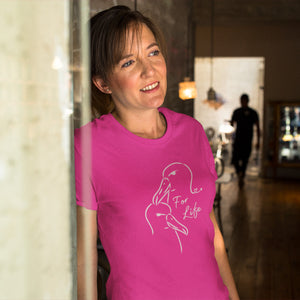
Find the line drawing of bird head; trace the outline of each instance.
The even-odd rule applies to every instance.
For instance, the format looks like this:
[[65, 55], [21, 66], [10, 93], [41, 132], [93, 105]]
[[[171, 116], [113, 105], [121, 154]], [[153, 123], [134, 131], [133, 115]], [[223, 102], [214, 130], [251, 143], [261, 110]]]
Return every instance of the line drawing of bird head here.
[[193, 174], [189, 166], [183, 163], [175, 162], [171, 164], [170, 164], [163, 170], [162, 175], [163, 179], [161, 180], [168, 179], [169, 183], [172, 188], [172, 189], [176, 189], [176, 186], [179, 186], [178, 182], [180, 182], [180, 185], [185, 187], [189, 187], [189, 192], [192, 194], [198, 193], [203, 189], [199, 188], [193, 188]]

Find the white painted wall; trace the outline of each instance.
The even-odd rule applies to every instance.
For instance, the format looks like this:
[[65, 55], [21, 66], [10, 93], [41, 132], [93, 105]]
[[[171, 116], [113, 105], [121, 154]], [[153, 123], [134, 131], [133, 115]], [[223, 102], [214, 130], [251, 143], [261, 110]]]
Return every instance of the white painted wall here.
[[195, 78], [198, 95], [194, 102], [194, 117], [202, 123], [204, 128], [213, 127], [217, 133], [221, 124], [226, 120], [230, 120], [233, 110], [240, 106], [240, 95], [244, 93], [248, 94], [250, 98], [249, 106], [257, 110], [260, 116], [260, 120], [262, 123], [263, 115], [263, 90], [259, 87], [263, 86], [264, 68], [264, 58], [259, 57], [243, 58], [231, 58], [219, 57], [213, 59], [213, 87], [217, 93], [226, 102], [219, 109], [215, 110], [202, 101], [207, 98], [207, 92], [210, 86], [210, 73], [211, 67], [210, 62], [210, 58], [203, 58], [197, 57], [195, 60]]
[[[71, 197], [70, 178], [71, 174], [70, 147], [70, 115], [72, 111], [70, 92], [70, 81], [68, 69], [69, 59], [69, 0], [1, 0], [0, 5], [0, 129], [0, 247], [0, 300], [38, 300], [71, 299], [72, 290], [70, 217]], [[56, 70], [51, 67], [55, 56], [61, 61], [60, 68]]]

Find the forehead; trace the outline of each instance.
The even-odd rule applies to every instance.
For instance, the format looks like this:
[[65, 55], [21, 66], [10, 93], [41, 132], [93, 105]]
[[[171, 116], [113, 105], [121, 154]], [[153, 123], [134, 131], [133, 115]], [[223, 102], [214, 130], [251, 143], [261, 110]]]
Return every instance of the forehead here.
[[139, 49], [146, 46], [146, 47], [151, 43], [156, 42], [155, 36], [154, 35], [147, 25], [143, 24], [136, 24], [129, 26], [128, 30], [127, 30], [123, 41], [123, 45], [125, 52], [127, 52], [133, 50], [134, 48], [138, 48]]

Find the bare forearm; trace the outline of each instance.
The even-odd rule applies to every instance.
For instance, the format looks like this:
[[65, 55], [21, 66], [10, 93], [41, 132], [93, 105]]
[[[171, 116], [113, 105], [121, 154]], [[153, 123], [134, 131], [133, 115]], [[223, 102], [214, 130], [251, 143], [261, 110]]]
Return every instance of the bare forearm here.
[[223, 248], [225, 249], [216, 249], [215, 251], [215, 255], [218, 265], [220, 273], [224, 283], [227, 287], [229, 294], [231, 300], [238, 300], [239, 298], [238, 294], [234, 280], [231, 270], [226, 252], [225, 247]]
[[224, 242], [223, 238], [218, 226], [214, 213], [213, 209], [211, 213], [210, 212], [210, 217], [214, 225], [215, 233], [214, 243], [215, 251], [215, 256], [219, 269], [222, 279], [227, 288], [229, 292], [230, 299], [233, 300], [239, 300], [239, 298], [237, 290], [231, 270], [228, 259]]
[[78, 263], [77, 268], [77, 300], [93, 300], [97, 299], [97, 264], [90, 264], [92, 265], [87, 264], [79, 265]]
[[77, 300], [93, 300], [97, 299], [97, 265], [98, 261], [97, 248], [97, 231], [96, 212], [85, 209], [79, 206], [77, 209]]

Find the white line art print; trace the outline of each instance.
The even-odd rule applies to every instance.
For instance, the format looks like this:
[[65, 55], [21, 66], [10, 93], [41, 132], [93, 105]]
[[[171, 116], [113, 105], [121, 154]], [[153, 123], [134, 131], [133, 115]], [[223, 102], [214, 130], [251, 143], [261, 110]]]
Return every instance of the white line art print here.
[[147, 207], [145, 211], [145, 218], [150, 227], [152, 235], [157, 234], [162, 230], [169, 230], [170, 234], [175, 234], [178, 241], [181, 254], [183, 251], [183, 247], [181, 239], [181, 235], [186, 236], [189, 234], [188, 225], [189, 220], [196, 219], [201, 211], [201, 208], [198, 204], [200, 203], [198, 194], [202, 191], [202, 188], [193, 188], [193, 174], [189, 166], [183, 163], [175, 162], [170, 164], [163, 170], [161, 182], [159, 187], [153, 196], [152, 201]]

